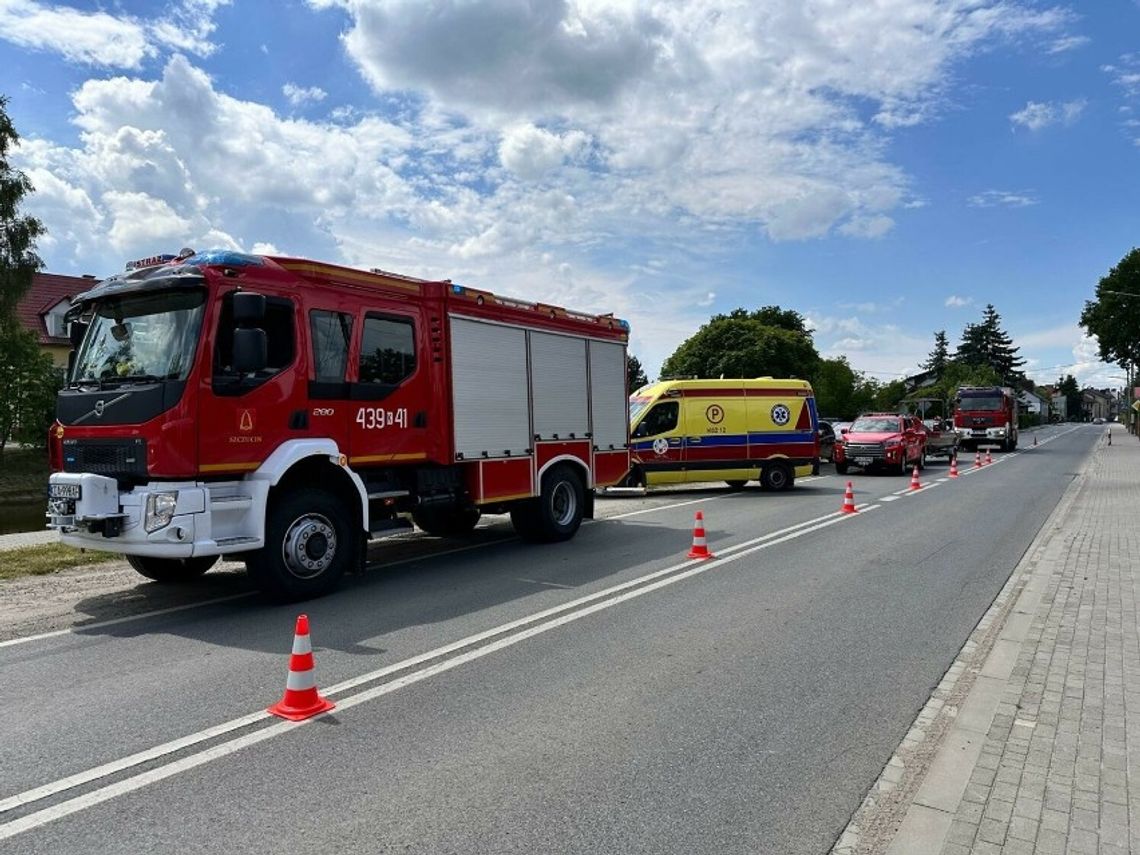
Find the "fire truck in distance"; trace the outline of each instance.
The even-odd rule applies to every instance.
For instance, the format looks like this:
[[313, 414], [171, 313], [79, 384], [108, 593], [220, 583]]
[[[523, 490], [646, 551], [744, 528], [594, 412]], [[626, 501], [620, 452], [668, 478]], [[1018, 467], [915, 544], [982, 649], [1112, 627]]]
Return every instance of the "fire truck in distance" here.
[[1018, 400], [1013, 388], [997, 386], [961, 386], [957, 391], [954, 425], [963, 446], [975, 448], [988, 443], [999, 444], [1004, 451], [1010, 451], [1016, 448], [1019, 436], [1018, 423]]
[[257, 585], [279, 599], [298, 599], [324, 594], [350, 569], [363, 564], [368, 539], [417, 524], [432, 535], [460, 536], [472, 531], [482, 513], [509, 513], [516, 531], [527, 541], [568, 540], [593, 512], [594, 489], [619, 483], [630, 468], [626, 384], [627, 322], [502, 297], [465, 286], [291, 258], [186, 250], [136, 263], [76, 298], [69, 316], [76, 350], [50, 439], [49, 525], [71, 546], [124, 553], [137, 572], [160, 581], [183, 581], [205, 572], [222, 556], [244, 560]]

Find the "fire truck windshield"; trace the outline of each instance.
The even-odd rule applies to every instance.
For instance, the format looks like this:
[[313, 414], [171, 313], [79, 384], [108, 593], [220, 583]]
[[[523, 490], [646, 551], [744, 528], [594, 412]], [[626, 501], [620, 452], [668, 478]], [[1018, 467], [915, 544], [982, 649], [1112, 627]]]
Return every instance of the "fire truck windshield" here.
[[205, 291], [195, 289], [116, 296], [97, 303], [93, 308], [90, 325], [77, 356], [71, 380], [73, 385], [97, 384], [101, 386], [186, 379], [193, 360], [202, 319]]
[[959, 408], [961, 411], [980, 412], [995, 412], [1003, 410], [1003, 399], [998, 396], [964, 396], [960, 399]]

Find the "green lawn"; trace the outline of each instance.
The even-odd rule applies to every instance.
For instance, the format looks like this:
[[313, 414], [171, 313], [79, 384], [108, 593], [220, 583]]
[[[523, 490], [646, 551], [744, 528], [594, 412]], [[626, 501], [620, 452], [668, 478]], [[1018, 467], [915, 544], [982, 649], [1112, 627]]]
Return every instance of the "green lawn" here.
[[122, 559], [120, 555], [106, 552], [84, 551], [59, 544], [41, 545], [10, 550], [0, 551], [0, 580], [9, 579], [31, 575], [44, 575], [68, 568], [108, 562]]

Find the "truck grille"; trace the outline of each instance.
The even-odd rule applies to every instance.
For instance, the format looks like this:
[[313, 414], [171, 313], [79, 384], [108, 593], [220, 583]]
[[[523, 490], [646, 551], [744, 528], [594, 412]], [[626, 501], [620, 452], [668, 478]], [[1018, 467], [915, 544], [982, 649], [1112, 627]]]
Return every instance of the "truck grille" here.
[[878, 443], [854, 443], [848, 442], [845, 446], [845, 453], [847, 458], [864, 457], [868, 457], [878, 459], [882, 459], [884, 455], [883, 446]]
[[63, 441], [64, 472], [89, 473], [118, 478], [145, 478], [147, 474], [146, 440], [140, 438], [130, 439], [72, 439]]

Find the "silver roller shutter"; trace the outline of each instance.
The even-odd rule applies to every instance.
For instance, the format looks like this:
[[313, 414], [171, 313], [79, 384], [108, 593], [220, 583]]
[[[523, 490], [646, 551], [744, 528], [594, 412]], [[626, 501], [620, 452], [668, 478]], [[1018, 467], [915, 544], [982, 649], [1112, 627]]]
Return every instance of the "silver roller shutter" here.
[[544, 440], [550, 439], [585, 438], [589, 430], [585, 339], [531, 331], [532, 390], [534, 411], [534, 433]]
[[599, 450], [624, 449], [627, 444], [628, 420], [628, 407], [625, 346], [618, 344], [590, 340], [589, 347], [591, 387], [590, 391], [593, 438], [593, 443]]
[[451, 357], [456, 452], [467, 458], [500, 457], [526, 454], [531, 445], [529, 433], [526, 345], [526, 332], [521, 329], [454, 317], [450, 317]]

